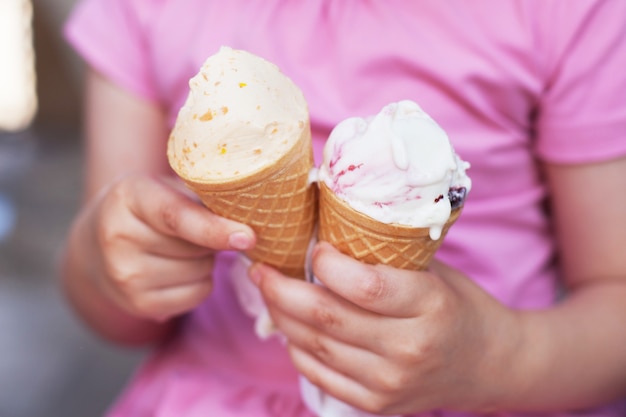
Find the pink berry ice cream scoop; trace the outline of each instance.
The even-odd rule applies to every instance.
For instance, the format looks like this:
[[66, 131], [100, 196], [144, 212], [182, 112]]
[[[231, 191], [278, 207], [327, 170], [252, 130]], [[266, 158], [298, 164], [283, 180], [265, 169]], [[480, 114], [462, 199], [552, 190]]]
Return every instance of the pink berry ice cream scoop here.
[[406, 100], [386, 105], [378, 114], [367, 118], [353, 117], [340, 122], [332, 131], [324, 149], [324, 160], [319, 173], [319, 179], [340, 199], [344, 201], [353, 209], [383, 223], [404, 225], [415, 228], [428, 228], [430, 237], [437, 241], [453, 209], [462, 205], [466, 195], [471, 190], [471, 181], [465, 172], [470, 164], [458, 158], [445, 131], [414, 102]]
[[354, 117], [340, 122], [331, 133], [324, 149], [324, 160], [317, 176], [320, 189], [320, 214], [319, 239], [329, 242], [342, 252], [369, 264], [384, 264], [403, 269], [421, 270], [427, 267], [449, 228], [459, 216], [466, 196], [471, 188], [471, 181], [466, 174], [469, 164], [458, 157], [443, 129], [413, 101], [400, 101], [386, 106], [376, 115], [368, 118]]

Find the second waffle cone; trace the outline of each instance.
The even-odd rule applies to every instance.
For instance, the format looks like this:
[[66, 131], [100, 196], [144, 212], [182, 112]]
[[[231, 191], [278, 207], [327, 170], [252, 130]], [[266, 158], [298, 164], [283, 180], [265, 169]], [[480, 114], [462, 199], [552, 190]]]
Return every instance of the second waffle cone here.
[[330, 243], [341, 252], [368, 264], [383, 264], [401, 269], [414, 270], [422, 270], [426, 269], [440, 246], [449, 228], [457, 219], [461, 212], [461, 208], [454, 209], [444, 227], [439, 240], [431, 240], [429, 233], [429, 228], [417, 228], [396, 224], [386, 224], [378, 221], [353, 209], [345, 202], [336, 196], [325, 183], [320, 182], [320, 213], [319, 240], [326, 241]]

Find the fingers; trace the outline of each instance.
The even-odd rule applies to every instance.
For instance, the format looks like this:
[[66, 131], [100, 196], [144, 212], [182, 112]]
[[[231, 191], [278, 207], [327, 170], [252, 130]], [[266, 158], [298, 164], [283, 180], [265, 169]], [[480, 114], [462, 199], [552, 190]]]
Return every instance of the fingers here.
[[172, 185], [142, 176], [133, 176], [122, 179], [113, 185], [96, 200], [88, 213], [90, 236], [94, 241], [101, 273], [95, 275], [96, 284], [122, 308], [137, 316], [160, 320], [189, 310], [200, 304], [209, 293], [211, 288], [214, 251], [222, 249], [248, 248], [254, 245], [254, 235], [249, 227], [218, 217]]
[[[130, 294], [142, 291], [167, 288], [211, 279], [214, 262], [213, 254], [192, 259], [180, 260], [157, 256], [146, 255], [141, 263], [122, 258], [115, 261], [109, 261], [106, 267], [109, 275], [118, 287], [123, 291]], [[136, 256], [131, 252], [127, 252], [128, 259]]]
[[102, 283], [103, 288], [110, 296], [114, 300], [127, 311], [137, 316], [159, 320], [167, 318], [191, 309], [200, 304], [209, 293], [212, 287], [212, 273], [214, 261], [213, 255], [183, 260], [137, 253], [130, 249], [119, 256], [105, 259], [105, 269], [109, 278]]
[[334, 294], [327, 288], [286, 277], [266, 265], [255, 264], [251, 270], [251, 274], [257, 274], [258, 284], [274, 323], [289, 340], [308, 350], [322, 361], [356, 377], [362, 372], [361, 364], [351, 367], [350, 359], [359, 358], [357, 354], [340, 355], [332, 353], [337, 346], [348, 347], [380, 357], [384, 357], [401, 367], [407, 363], [411, 363], [420, 352], [428, 349], [428, 339], [430, 331], [414, 332], [421, 317], [401, 318], [389, 317], [363, 309]]
[[138, 177], [128, 181], [128, 187], [121, 187], [116, 190], [118, 197], [127, 201], [132, 212], [155, 230], [162, 234], [176, 237], [194, 244], [216, 250], [244, 250], [251, 249], [255, 242], [255, 237], [251, 228], [246, 225], [223, 218], [214, 214], [192, 199], [185, 193], [165, 183], [148, 178]]
[[405, 271], [383, 265], [367, 265], [342, 254], [329, 244], [325, 242], [319, 242], [313, 252], [313, 270], [316, 277], [327, 287], [340, 296], [366, 310], [390, 317], [404, 318], [413, 317], [424, 311], [431, 303], [436, 302], [442, 284], [436, 275], [427, 272]]
[[348, 358], [348, 362], [358, 367], [357, 374], [360, 378], [355, 378], [333, 367], [327, 365], [309, 351], [291, 343], [288, 348], [291, 359], [300, 374], [307, 378], [311, 383], [333, 397], [367, 412], [379, 415], [397, 414], [404, 410], [399, 409], [393, 390], [405, 383], [402, 378], [395, 378], [396, 372], [390, 372], [389, 367], [363, 357], [357, 360], [353, 357]]
[[274, 269], [262, 264], [254, 264], [250, 271], [252, 279], [256, 279], [274, 323], [290, 338], [288, 322], [293, 321], [300, 322], [346, 344], [375, 352], [383, 355], [386, 349], [383, 339], [379, 337], [369, 338], [363, 336], [367, 334], [376, 334], [383, 335], [397, 328], [398, 324], [388, 318], [361, 308], [333, 293], [327, 288], [284, 276]]
[[354, 404], [359, 400], [371, 397], [371, 393], [364, 387], [348, 377], [330, 367], [326, 366], [306, 351], [295, 345], [290, 345], [288, 349], [291, 359], [294, 365], [302, 375], [308, 379], [311, 383], [319, 388], [326, 393], [344, 402]]
[[[316, 328], [309, 326], [302, 322], [287, 316], [284, 316], [274, 322], [287, 337], [290, 347], [295, 348], [309, 356], [325, 367], [333, 370], [354, 381], [359, 381], [360, 385], [374, 391], [386, 391], [394, 386], [393, 377], [396, 373], [392, 370], [396, 366], [384, 360], [382, 356], [361, 347], [352, 345], [332, 337]], [[367, 368], [376, 369], [386, 369], [385, 375], [363, 372]], [[366, 337], [362, 333], [361, 337]]]
[[109, 250], [115, 250], [124, 258], [130, 258], [131, 254], [137, 256], [136, 252], [176, 259], [191, 259], [206, 256], [215, 252], [213, 249], [193, 243], [177, 236], [167, 235], [162, 234], [141, 219], [126, 211], [114, 211], [101, 221], [98, 228], [98, 237], [101, 245]]
[[158, 321], [163, 321], [186, 312], [192, 309], [201, 303], [210, 293], [212, 289], [212, 280], [203, 280], [197, 282], [144, 292], [140, 297], [133, 299], [131, 303], [126, 303], [131, 313], [143, 317], [148, 317]]

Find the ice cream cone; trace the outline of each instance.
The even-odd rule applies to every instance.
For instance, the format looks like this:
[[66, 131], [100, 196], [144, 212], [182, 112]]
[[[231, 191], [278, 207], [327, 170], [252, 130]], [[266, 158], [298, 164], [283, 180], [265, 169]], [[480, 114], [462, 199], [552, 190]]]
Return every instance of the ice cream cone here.
[[251, 226], [257, 237], [256, 247], [246, 253], [251, 260], [263, 262], [273, 266], [289, 276], [303, 278], [306, 255], [316, 222], [316, 188], [310, 183], [309, 174], [313, 166], [311, 134], [307, 103], [301, 90], [276, 65], [246, 51], [223, 46], [214, 54], [207, 58], [196, 75], [189, 80], [190, 91], [186, 101], [180, 110], [168, 142], [168, 159], [172, 168], [214, 213]]
[[313, 165], [313, 159], [310, 130], [307, 124], [301, 131], [300, 136], [291, 149], [272, 165], [244, 177], [222, 182], [214, 181], [201, 182], [197, 179], [184, 178], [184, 170], [176, 170], [177, 163], [174, 153], [170, 153], [170, 163], [193, 192], [197, 194], [204, 204], [216, 214], [251, 226], [257, 235], [257, 246], [245, 254], [252, 260], [263, 262], [275, 267], [286, 275], [304, 279], [304, 268], [307, 250], [312, 237], [317, 217], [317, 189], [309, 180], [309, 173]]
[[324, 182], [320, 182], [320, 199], [319, 240], [326, 241], [330, 243], [341, 252], [368, 264], [385, 264], [399, 269], [418, 270], [426, 269], [442, 242], [449, 228], [457, 219], [462, 211], [460, 207], [453, 210], [449, 219], [443, 227], [440, 238], [436, 240], [431, 239], [428, 228], [417, 228], [394, 224], [386, 224], [378, 221], [353, 209], [345, 202], [336, 196]]

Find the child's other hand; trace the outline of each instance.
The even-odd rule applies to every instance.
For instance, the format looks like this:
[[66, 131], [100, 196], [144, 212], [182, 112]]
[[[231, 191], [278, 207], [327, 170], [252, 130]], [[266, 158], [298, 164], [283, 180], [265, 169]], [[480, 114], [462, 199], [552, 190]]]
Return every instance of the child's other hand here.
[[274, 322], [288, 340], [288, 348], [294, 364], [303, 375], [330, 395], [368, 412], [385, 414], [412, 413], [440, 408], [467, 410], [486, 410], [497, 402], [501, 384], [520, 336], [519, 324], [514, 313], [504, 307], [458, 272], [441, 264], [434, 264], [429, 272], [408, 272], [384, 266], [365, 265], [340, 253], [328, 244], [320, 243], [314, 252], [313, 261], [314, 273], [327, 288], [285, 277], [269, 267], [256, 264], [251, 270], [251, 277], [260, 287]]
[[254, 246], [254, 234], [249, 227], [217, 216], [198, 203], [173, 180], [159, 180], [146, 176], [134, 175], [124, 177], [102, 191], [83, 214], [83, 231], [92, 244], [89, 259], [94, 261], [92, 278], [105, 295], [123, 310], [137, 317], [161, 321], [190, 310], [202, 302], [212, 289], [212, 272], [215, 250], [246, 249]]

